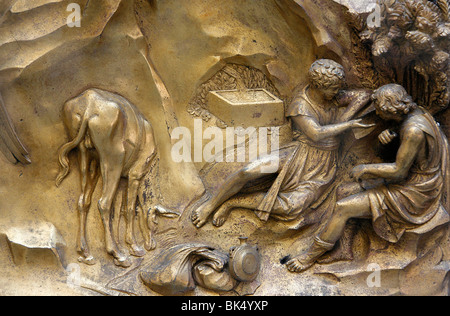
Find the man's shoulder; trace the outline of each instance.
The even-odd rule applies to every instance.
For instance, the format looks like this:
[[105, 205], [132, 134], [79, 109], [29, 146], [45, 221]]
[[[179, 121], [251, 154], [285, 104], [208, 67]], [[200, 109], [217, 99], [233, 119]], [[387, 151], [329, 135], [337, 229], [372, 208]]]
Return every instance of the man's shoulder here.
[[430, 132], [430, 129], [426, 121], [425, 122], [421, 116], [422, 115], [414, 115], [416, 116], [412, 116], [405, 121], [402, 126], [401, 131], [402, 137], [403, 139], [407, 138], [413, 140], [421, 141], [425, 134]]
[[306, 92], [308, 87], [309, 86], [306, 86], [298, 91], [295, 96], [293, 100], [289, 106], [286, 112], [286, 116], [288, 117], [302, 115], [310, 115], [312, 106], [311, 102], [307, 96]]
[[425, 110], [420, 108], [415, 111], [415, 113], [409, 116], [405, 121], [403, 125], [402, 129], [406, 129], [411, 132], [416, 132], [421, 131], [427, 133], [433, 133], [435, 130], [435, 126], [437, 123], [432, 115]]

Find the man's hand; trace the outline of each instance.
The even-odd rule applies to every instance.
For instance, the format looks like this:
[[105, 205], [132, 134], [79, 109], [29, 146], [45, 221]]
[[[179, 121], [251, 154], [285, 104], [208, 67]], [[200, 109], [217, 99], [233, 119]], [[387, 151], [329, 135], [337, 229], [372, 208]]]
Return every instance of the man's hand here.
[[384, 130], [378, 137], [379, 141], [384, 145], [387, 145], [393, 141], [398, 136], [396, 133], [389, 130]]
[[366, 171], [367, 170], [365, 165], [359, 165], [355, 167], [354, 167], [352, 171], [352, 178], [353, 178], [358, 181], [362, 180], [362, 177], [365, 175]]
[[356, 128], [367, 129], [372, 128], [376, 126], [376, 124], [369, 124], [363, 123], [363, 120], [361, 119], [357, 119], [349, 122], [352, 128]]

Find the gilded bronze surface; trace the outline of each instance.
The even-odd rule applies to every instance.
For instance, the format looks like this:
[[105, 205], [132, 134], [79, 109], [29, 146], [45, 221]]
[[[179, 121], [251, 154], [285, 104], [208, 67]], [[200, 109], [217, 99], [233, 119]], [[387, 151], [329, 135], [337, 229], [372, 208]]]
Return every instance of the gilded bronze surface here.
[[444, 296], [449, 295], [450, 127], [450, 1], [446, 0], [188, 0], [0, 0], [0, 295], [36, 295], [185, 296], [411, 295]]

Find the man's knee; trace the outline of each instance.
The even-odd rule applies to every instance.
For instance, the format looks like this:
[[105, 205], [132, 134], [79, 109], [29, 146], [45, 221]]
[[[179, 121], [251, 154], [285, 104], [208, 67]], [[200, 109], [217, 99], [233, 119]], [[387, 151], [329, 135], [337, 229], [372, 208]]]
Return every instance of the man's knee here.
[[365, 195], [356, 195], [352, 198], [348, 198], [337, 202], [335, 210], [334, 215], [346, 221], [352, 218], [364, 218], [370, 216], [370, 209], [368, 197]]
[[252, 165], [249, 166], [243, 169], [239, 172], [239, 178], [243, 179], [247, 179], [250, 180], [257, 176], [261, 175], [260, 174], [259, 170]]
[[278, 172], [280, 166], [279, 162], [279, 158], [273, 155], [269, 156], [267, 156], [251, 163], [241, 171], [246, 175], [250, 177], [260, 176], [264, 174], [267, 174], [274, 173]]
[[336, 204], [335, 210], [333, 216], [334, 219], [339, 221], [342, 222], [347, 222], [351, 217], [352, 219], [352, 210], [349, 206], [349, 205], [344, 202], [340, 201], [339, 200]]

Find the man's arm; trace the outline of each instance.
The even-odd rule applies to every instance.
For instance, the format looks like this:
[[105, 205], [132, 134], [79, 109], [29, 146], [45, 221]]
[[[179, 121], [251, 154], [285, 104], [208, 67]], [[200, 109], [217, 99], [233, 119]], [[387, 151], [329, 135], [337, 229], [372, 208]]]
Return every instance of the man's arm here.
[[421, 130], [415, 127], [408, 127], [404, 130], [403, 134], [395, 163], [389, 164], [382, 164], [362, 165], [358, 166], [353, 169], [353, 177], [359, 180], [365, 176], [368, 177], [382, 178], [390, 180], [398, 181], [406, 179], [409, 173], [410, 169], [416, 158], [421, 148], [425, 141], [425, 135]]
[[354, 118], [356, 114], [362, 110], [371, 100], [371, 96], [374, 92], [371, 90], [366, 90], [362, 89], [360, 90], [350, 90], [342, 91], [338, 98], [338, 102], [341, 107], [345, 106], [347, 107], [344, 112], [339, 119], [339, 122], [345, 122], [350, 120]]
[[292, 119], [298, 128], [310, 139], [315, 142], [318, 142], [324, 139], [329, 137], [333, 137], [341, 134], [352, 128], [371, 128], [375, 125], [368, 124], [364, 124], [359, 120], [353, 120], [341, 123], [323, 126], [319, 124], [316, 120], [310, 117], [299, 115], [301, 116], [292, 117]]

